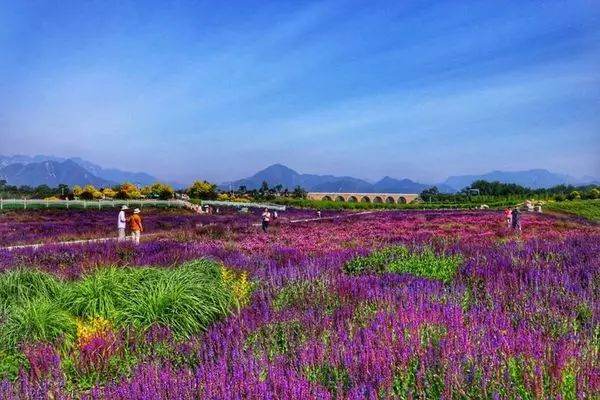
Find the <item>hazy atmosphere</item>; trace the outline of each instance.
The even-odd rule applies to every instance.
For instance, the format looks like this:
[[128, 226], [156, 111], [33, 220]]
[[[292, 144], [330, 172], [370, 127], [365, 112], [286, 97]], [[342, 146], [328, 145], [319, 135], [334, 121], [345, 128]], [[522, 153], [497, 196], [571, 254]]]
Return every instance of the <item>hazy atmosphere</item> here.
[[48, 154], [65, 157], [80, 156], [103, 166], [144, 171], [159, 177], [187, 181], [200, 177], [217, 181], [241, 178], [276, 161], [303, 172], [337, 174], [373, 179], [388, 175], [433, 182], [449, 175], [540, 167], [577, 176], [600, 174], [600, 3], [596, 1], [542, 2], [396, 2], [333, 1], [327, 2], [236, 2], [175, 1], [164, 7], [164, 2], [88, 1], [0, 1], [0, 154]]

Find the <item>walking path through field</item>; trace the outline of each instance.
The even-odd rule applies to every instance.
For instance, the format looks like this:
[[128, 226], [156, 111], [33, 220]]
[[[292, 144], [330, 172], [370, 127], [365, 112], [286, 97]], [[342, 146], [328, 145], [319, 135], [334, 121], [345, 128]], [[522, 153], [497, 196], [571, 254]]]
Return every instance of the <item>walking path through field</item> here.
[[[0, 247], [0, 250], [13, 250], [30, 248], [35, 249], [45, 246], [52, 245], [71, 245], [78, 244], [99, 243], [111, 241], [116, 241], [117, 237], [107, 237], [103, 238], [98, 238], [56, 242], [50, 242], [31, 244]], [[345, 214], [326, 217], [319, 217], [299, 219], [287, 221], [286, 223], [292, 224], [317, 221], [332, 220], [374, 213], [378, 211], [364, 211], [362, 212]], [[143, 237], [153, 237], [163, 233], [144, 234]], [[253, 224], [253, 226], [262, 226], [258, 222], [257, 224]]]
[[[12, 250], [30, 248], [36, 249], [37, 248], [50, 245], [71, 245], [76, 244], [99, 243], [111, 241], [118, 241], [117, 237], [106, 237], [104, 238], [87, 239], [67, 241], [57, 242], [50, 242], [31, 244], [10, 246], [6, 247], [0, 247], [0, 250]], [[152, 234], [146, 234], [141, 237], [151, 237], [159, 235], [159, 233], [154, 233]], [[129, 236], [125, 241], [132, 240]]]

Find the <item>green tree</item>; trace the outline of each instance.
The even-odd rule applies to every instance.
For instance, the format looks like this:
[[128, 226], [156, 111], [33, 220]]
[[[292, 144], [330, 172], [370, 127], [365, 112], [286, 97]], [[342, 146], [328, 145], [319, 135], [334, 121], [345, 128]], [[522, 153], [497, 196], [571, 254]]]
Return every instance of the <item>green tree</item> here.
[[192, 198], [199, 199], [215, 199], [217, 196], [217, 189], [216, 185], [207, 181], [195, 181], [187, 190], [188, 195]]
[[57, 188], [57, 195], [58, 193], [61, 197], [62, 198], [69, 195], [69, 186], [65, 184], [59, 184]]
[[79, 197], [85, 200], [91, 200], [98, 199], [102, 197], [102, 192], [101, 192], [92, 185], [86, 185], [82, 190], [82, 191]]
[[116, 197], [120, 199], [138, 199], [142, 197], [142, 193], [137, 187], [137, 186], [131, 183], [127, 182], [119, 186]]
[[298, 185], [294, 190], [292, 194], [292, 197], [295, 198], [303, 199], [307, 197], [307, 193], [302, 187]]
[[167, 184], [159, 183], [152, 184], [154, 185], [144, 187], [142, 190], [142, 194], [148, 197], [157, 198], [164, 200], [173, 198], [175, 192], [171, 186]]
[[74, 196], [77, 197], [81, 196], [83, 189], [78, 185], [74, 185], [72, 191]]
[[574, 200], [581, 199], [581, 194], [577, 191], [574, 190], [568, 194], [567, 195], [567, 199], [570, 200]]
[[102, 194], [107, 198], [115, 198], [117, 194], [117, 192], [111, 188], [105, 188], [102, 190]]

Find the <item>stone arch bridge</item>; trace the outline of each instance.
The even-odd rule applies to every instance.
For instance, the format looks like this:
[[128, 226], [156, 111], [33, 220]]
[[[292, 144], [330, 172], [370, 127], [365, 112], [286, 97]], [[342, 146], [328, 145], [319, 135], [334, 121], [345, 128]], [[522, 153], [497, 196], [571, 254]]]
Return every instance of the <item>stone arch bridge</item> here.
[[347, 202], [356, 202], [398, 204], [404, 204], [413, 202], [420, 195], [416, 194], [382, 193], [348, 193], [308, 192], [307, 198], [313, 200], [321, 200]]

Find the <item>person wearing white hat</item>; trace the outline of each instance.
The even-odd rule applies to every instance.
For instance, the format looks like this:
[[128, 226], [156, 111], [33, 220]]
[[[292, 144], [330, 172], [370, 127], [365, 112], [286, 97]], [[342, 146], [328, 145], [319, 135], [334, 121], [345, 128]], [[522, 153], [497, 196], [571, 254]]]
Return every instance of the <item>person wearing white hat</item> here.
[[139, 214], [140, 214], [140, 209], [136, 208], [133, 213], [133, 215], [129, 218], [131, 230], [132, 232], [132, 239], [133, 241], [136, 245], [140, 243], [140, 240], [141, 232], [143, 232], [143, 227], [141, 218]]
[[120, 213], [119, 211], [118, 220], [118, 241], [122, 241], [126, 239], [125, 232], [127, 219], [125, 215], [125, 210], [129, 209], [126, 205], [122, 205]]

